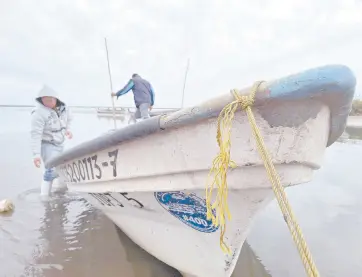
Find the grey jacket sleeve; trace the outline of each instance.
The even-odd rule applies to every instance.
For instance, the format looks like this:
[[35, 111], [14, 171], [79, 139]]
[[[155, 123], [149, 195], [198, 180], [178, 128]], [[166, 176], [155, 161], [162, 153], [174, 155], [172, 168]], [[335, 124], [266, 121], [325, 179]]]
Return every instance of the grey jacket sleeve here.
[[41, 155], [41, 144], [44, 126], [45, 126], [45, 121], [44, 119], [39, 112], [35, 111], [32, 113], [31, 122], [31, 147], [32, 153], [34, 158], [42, 156]]

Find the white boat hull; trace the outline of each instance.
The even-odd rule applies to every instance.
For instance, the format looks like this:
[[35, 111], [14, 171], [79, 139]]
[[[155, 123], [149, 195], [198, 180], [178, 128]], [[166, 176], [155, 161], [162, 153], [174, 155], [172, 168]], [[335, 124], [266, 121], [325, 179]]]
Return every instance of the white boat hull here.
[[231, 247], [232, 255], [228, 256], [221, 251], [219, 244], [219, 228], [212, 225], [212, 222], [206, 219], [206, 208], [204, 198], [204, 191], [200, 190], [194, 191], [153, 193], [149, 192], [96, 194], [84, 194], [85, 198], [93, 205], [101, 210], [136, 243], [157, 258], [181, 271], [189, 276], [202, 276], [217, 277], [230, 276], [237, 261], [241, 248], [250, 228], [255, 213], [268, 203], [272, 195], [270, 190], [264, 189], [242, 191], [236, 190], [230, 192], [229, 200], [231, 213], [233, 217], [227, 228], [226, 241]]
[[[216, 127], [215, 119], [207, 120], [191, 126], [130, 141], [78, 159], [61, 168], [62, 176], [68, 181], [74, 180], [67, 186], [70, 190], [84, 193], [84, 197], [101, 210], [136, 243], [159, 259], [189, 276], [206, 277], [229, 277], [232, 273], [244, 241], [250, 229], [252, 220], [257, 212], [273, 198], [272, 190], [262, 162], [255, 148], [255, 143], [251, 138], [250, 127], [243, 112], [237, 112], [232, 137], [232, 158], [239, 166], [228, 174], [229, 202], [232, 220], [227, 223], [226, 243], [231, 247], [232, 255], [228, 256], [221, 251], [219, 242], [220, 234], [206, 218], [205, 195], [205, 186], [211, 162], [218, 150], [215, 139]], [[315, 118], [310, 118], [298, 127], [283, 127], [273, 128], [256, 112], [256, 118], [265, 137], [265, 141], [272, 155], [284, 186], [311, 181], [313, 170], [319, 167], [326, 147], [329, 129], [329, 109], [321, 104]], [[171, 191], [179, 195], [194, 195], [199, 199], [197, 204], [174, 204], [171, 209], [156, 196]], [[179, 210], [180, 216], [173, 214], [172, 209]], [[203, 211], [195, 215], [195, 209]], [[126, 197], [135, 199], [127, 201]], [[194, 225], [200, 225], [198, 230]], [[124, 196], [120, 193], [129, 193]], [[99, 193], [94, 195], [88, 193]]]
[[[81, 192], [106, 192], [163, 191], [205, 189], [206, 181], [212, 161], [218, 152], [218, 146], [216, 142], [216, 117], [189, 126], [154, 134], [125, 142], [86, 156], [82, 156], [59, 167], [60, 171], [69, 183], [70, 189]], [[284, 184], [295, 184], [310, 181], [312, 170], [320, 167], [326, 147], [329, 131], [329, 111], [326, 106], [311, 101], [300, 103], [300, 107], [308, 105], [314, 118], [309, 118], [303, 122], [298, 115], [293, 114], [295, 122], [302, 121], [297, 127], [273, 127], [255, 110], [256, 121], [264, 137], [265, 143], [281, 175], [281, 179]], [[238, 111], [235, 116], [231, 138], [232, 143], [231, 152], [231, 157], [239, 167], [230, 171], [228, 177], [228, 186], [232, 189], [243, 189], [270, 188], [270, 183], [253, 139], [249, 123], [244, 112]], [[294, 105], [293, 110], [298, 112], [298, 105]], [[282, 113], [283, 105], [277, 112]]]
[[[238, 165], [228, 173], [228, 202], [232, 219], [226, 223], [225, 242], [231, 249], [231, 255], [224, 254], [219, 246], [220, 230], [211, 224], [206, 218], [205, 195], [206, 182], [212, 162], [220, 150], [216, 141], [217, 117], [222, 107], [234, 99], [230, 94], [206, 102], [201, 105], [179, 111], [163, 117], [149, 119], [95, 139], [67, 152], [46, 164], [49, 168], [55, 166], [70, 190], [82, 193], [93, 205], [101, 210], [135, 242], [159, 259], [179, 270], [185, 276], [208, 277], [230, 277], [233, 271], [241, 249], [255, 216], [273, 197], [271, 185], [258, 152], [246, 114], [240, 110], [235, 115], [231, 135], [231, 159]], [[286, 187], [310, 181], [314, 171], [322, 165], [325, 149], [343, 133], [355, 87], [355, 79], [347, 67], [340, 66], [327, 66], [268, 83], [258, 91], [257, 107], [252, 109], [266, 146], [279, 174], [282, 185]], [[240, 94], [248, 94], [251, 88], [246, 88]]]

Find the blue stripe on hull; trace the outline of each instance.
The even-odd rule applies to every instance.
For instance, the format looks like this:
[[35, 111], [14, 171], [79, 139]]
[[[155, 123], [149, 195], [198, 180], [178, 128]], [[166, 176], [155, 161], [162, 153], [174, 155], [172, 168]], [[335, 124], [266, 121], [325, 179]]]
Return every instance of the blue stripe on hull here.
[[268, 87], [270, 99], [291, 100], [296, 100], [308, 98], [312, 98], [317, 99], [329, 106], [331, 113], [331, 124], [329, 140], [327, 146], [331, 145], [344, 131], [354, 95], [356, 83], [356, 79], [352, 71], [347, 67], [343, 65], [329, 65], [304, 71], [297, 74], [291, 75], [271, 83]]

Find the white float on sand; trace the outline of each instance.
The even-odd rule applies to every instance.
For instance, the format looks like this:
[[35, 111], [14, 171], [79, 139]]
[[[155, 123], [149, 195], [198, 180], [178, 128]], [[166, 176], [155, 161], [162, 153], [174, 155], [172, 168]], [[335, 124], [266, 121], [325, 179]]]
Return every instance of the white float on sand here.
[[12, 201], [9, 199], [2, 199], [4, 200], [0, 200], [0, 213], [6, 213], [12, 211], [14, 209], [14, 205]]
[[[185, 276], [210, 277], [228, 277], [232, 274], [242, 246], [256, 214], [273, 199], [273, 193], [262, 161], [258, 153], [245, 112], [239, 110], [235, 115], [231, 138], [231, 157], [238, 165], [228, 173], [228, 204], [233, 219], [227, 223], [225, 240], [231, 249], [231, 256], [222, 252], [219, 245], [220, 231], [206, 216], [205, 193], [206, 181], [213, 160], [219, 151], [216, 139], [217, 118], [222, 108], [233, 100], [233, 94], [225, 94], [194, 107], [184, 109], [167, 115], [154, 117], [101, 136], [71, 149], [47, 163], [47, 167], [56, 167], [69, 190], [82, 193], [87, 200], [102, 211], [136, 243], [154, 256], [177, 269]], [[322, 165], [325, 151], [344, 131], [355, 88], [356, 80], [349, 68], [339, 65], [330, 65], [309, 70], [265, 83], [259, 88], [253, 110], [264, 140], [278, 172], [282, 183], [286, 187], [311, 181], [314, 170]], [[249, 93], [250, 87], [238, 92], [244, 96]]]

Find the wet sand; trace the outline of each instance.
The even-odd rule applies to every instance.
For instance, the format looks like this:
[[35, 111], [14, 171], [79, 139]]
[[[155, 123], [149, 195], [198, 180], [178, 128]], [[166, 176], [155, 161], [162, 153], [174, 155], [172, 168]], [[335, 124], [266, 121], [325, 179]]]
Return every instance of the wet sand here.
[[[15, 212], [0, 216], [0, 277], [16, 276], [79, 277], [117, 276], [124, 277], [180, 277], [179, 272], [153, 257], [134, 243], [119, 229], [99, 211], [94, 209], [91, 205], [78, 195], [67, 192], [55, 193], [50, 202], [42, 202], [39, 198], [39, 186], [41, 178], [41, 170], [36, 169], [32, 163], [29, 141], [29, 109], [17, 109], [1, 108], [0, 113], [0, 142], [2, 154], [0, 161], [0, 199], [9, 198], [15, 202]], [[112, 118], [99, 118], [92, 112], [75, 113], [76, 118], [74, 125], [74, 140], [67, 145], [71, 146], [104, 132], [113, 127]], [[247, 242], [243, 248], [237, 265], [233, 277], [265, 277], [269, 276], [263, 265]], [[12, 119], [13, 123], [9, 124]]]

